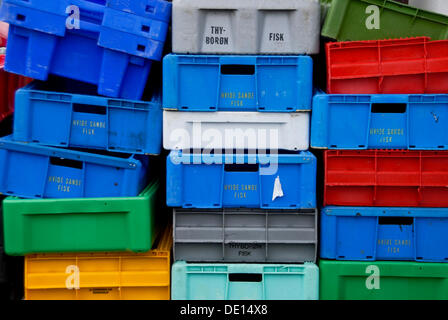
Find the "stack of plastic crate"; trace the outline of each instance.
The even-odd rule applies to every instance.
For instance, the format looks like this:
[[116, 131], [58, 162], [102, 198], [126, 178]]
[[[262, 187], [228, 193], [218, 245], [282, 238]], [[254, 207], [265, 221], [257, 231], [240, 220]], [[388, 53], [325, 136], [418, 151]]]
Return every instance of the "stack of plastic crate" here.
[[[4, 70], [4, 66], [7, 38], [6, 32], [0, 35], [0, 90], [1, 94], [0, 107], [0, 136], [11, 134], [12, 128], [12, 115], [14, 111], [14, 95], [16, 90], [22, 87], [32, 80], [18, 75], [9, 73]], [[3, 218], [2, 209], [0, 205], [0, 298], [13, 299], [21, 299], [20, 293], [23, 287], [19, 284], [23, 276], [20, 271], [22, 263], [20, 258], [7, 256], [4, 252], [3, 237]], [[4, 23], [0, 23], [0, 32], [8, 30], [8, 25]], [[0, 202], [5, 198], [0, 195]]]
[[[444, 245], [448, 240], [447, 228], [448, 224], [448, 121], [448, 40], [440, 40], [448, 37], [448, 17], [414, 8], [394, 1], [335, 0], [328, 12], [322, 34], [339, 41], [350, 40], [355, 41], [327, 43], [327, 94], [321, 93], [314, 96], [311, 145], [315, 148], [329, 149], [324, 152], [325, 171], [324, 194], [324, 207], [321, 214], [320, 262], [321, 299], [448, 299], [448, 248]], [[415, 37], [424, 35], [432, 37]]]
[[318, 269], [315, 264], [317, 243], [316, 182], [316, 158], [309, 151], [309, 133], [312, 96], [312, 59], [309, 55], [319, 52], [320, 6], [318, 1], [310, 0], [293, 1], [219, 0], [174, 0], [173, 5], [173, 53], [164, 58], [164, 147], [172, 151], [167, 160], [167, 205], [174, 208], [174, 263], [172, 271], [172, 299], [318, 299]]
[[5, 67], [7, 71], [38, 79], [16, 93], [13, 135], [0, 139], [0, 192], [8, 197], [3, 202], [5, 250], [8, 255], [25, 256], [25, 299], [170, 299], [170, 229], [157, 231], [155, 220], [158, 188], [156, 159], [149, 156], [161, 153], [162, 122], [161, 93], [156, 86], [149, 87], [146, 96], [144, 91], [152, 64], [161, 59], [171, 13], [171, 3], [160, 0], [131, 1], [113, 0], [27, 1], [4, 0], [0, 12], [1, 19], [10, 24]]

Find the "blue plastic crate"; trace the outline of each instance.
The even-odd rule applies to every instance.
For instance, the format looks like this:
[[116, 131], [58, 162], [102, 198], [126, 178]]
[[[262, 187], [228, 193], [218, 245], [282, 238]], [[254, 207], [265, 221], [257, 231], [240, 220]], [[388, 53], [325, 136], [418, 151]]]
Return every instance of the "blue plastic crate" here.
[[315, 148], [342, 149], [404, 149], [427, 150], [448, 150], [448, 95], [406, 95], [402, 94], [398, 95], [383, 94], [379, 95], [367, 95], [317, 94], [314, 98], [313, 105], [311, 137], [311, 146]]
[[172, 151], [167, 160], [167, 205], [171, 207], [196, 208], [221, 208], [225, 207], [236, 208], [240, 207], [249, 208], [278, 209], [303, 209], [316, 207], [316, 158], [312, 153], [306, 152], [272, 155], [218, 155], [184, 154], [180, 151]]
[[313, 83], [313, 59], [308, 56], [234, 56], [200, 55], [179, 55], [169, 54], [163, 60], [164, 75], [163, 84], [163, 108], [170, 110], [195, 111], [252, 111], [283, 112], [306, 111], [311, 111]]
[[138, 159], [134, 156], [124, 154], [111, 156], [70, 150], [12, 141], [11, 136], [0, 139], [0, 194], [29, 198], [67, 198], [116, 197], [137, 196], [147, 183], [147, 177], [148, 157], [142, 157]]
[[330, 206], [323, 208], [321, 218], [321, 258], [327, 259], [372, 261], [377, 260], [411, 260], [427, 262], [448, 262], [448, 231], [448, 209], [432, 208], [394, 208], [352, 207], [336, 207]]
[[160, 93], [153, 95], [151, 102], [112, 99], [98, 96], [68, 93], [64, 91], [73, 90], [76, 83], [62, 80], [64, 84], [60, 86], [53, 84], [35, 81], [26, 87], [17, 91], [14, 121], [14, 141], [33, 142], [53, 146], [99, 149], [115, 152], [120, 152], [140, 154], [157, 154], [161, 153], [162, 135], [162, 110]]
[[[152, 60], [161, 60], [171, 14], [171, 4], [161, 0], [148, 1], [148, 13], [135, 11], [135, 4], [129, 6], [127, 10], [124, 1], [115, 1], [108, 6], [106, 0], [53, 0], [49, 1], [31, 0], [25, 2], [18, 0], [5, 0], [0, 10], [0, 19], [10, 24], [5, 66], [5, 70], [40, 80], [47, 80], [49, 73], [97, 85], [99, 94], [112, 97], [139, 100], [142, 96], [151, 67]], [[66, 9], [72, 4], [80, 8], [80, 28], [67, 28], [66, 23], [71, 13], [66, 13]], [[131, 13], [132, 9], [138, 14]]]
[[188, 264], [182, 261], [173, 263], [172, 269], [171, 296], [172, 300], [319, 300], [319, 270], [316, 264], [308, 263], [295, 265], [291, 264], [208, 264], [194, 263]]

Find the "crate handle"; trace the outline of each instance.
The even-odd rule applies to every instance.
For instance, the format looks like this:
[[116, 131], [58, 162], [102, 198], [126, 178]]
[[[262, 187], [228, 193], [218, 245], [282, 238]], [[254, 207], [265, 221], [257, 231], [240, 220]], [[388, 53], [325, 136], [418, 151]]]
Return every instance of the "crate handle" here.
[[239, 273], [235, 273], [233, 274], [229, 274], [229, 281], [232, 282], [262, 282], [263, 280], [263, 275], [261, 274], [251, 274]]
[[101, 115], [106, 115], [107, 113], [107, 108], [102, 106], [93, 105], [83, 104], [73, 104], [73, 112], [82, 113], [87, 113]]
[[391, 114], [395, 113], [400, 114], [405, 113], [407, 109], [407, 104], [405, 103], [372, 103], [371, 110], [372, 113], [386, 113]]
[[227, 172], [258, 172], [259, 170], [259, 165], [257, 164], [225, 164], [224, 169]]
[[255, 73], [255, 65], [246, 65], [231, 64], [227, 65], [221, 65], [221, 74], [226, 75], [254, 75]]
[[50, 157], [50, 164], [52, 165], [65, 167], [77, 169], [83, 170], [83, 162], [81, 161], [74, 160], [62, 158], [54, 157]]
[[379, 217], [379, 225], [401, 225], [399, 226], [406, 225], [413, 225], [414, 223], [414, 219], [411, 217]]

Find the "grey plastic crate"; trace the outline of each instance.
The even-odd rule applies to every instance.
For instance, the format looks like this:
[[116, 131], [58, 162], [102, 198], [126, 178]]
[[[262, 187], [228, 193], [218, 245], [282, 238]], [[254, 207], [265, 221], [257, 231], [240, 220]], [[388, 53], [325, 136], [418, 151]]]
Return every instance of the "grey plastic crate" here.
[[199, 262], [258, 262], [291, 263], [316, 262], [318, 235], [317, 210], [271, 210], [249, 209], [221, 209], [215, 210], [203, 209], [199, 210], [185, 209], [174, 209], [174, 257], [176, 261]]
[[319, 50], [321, 8], [319, 0], [277, 0], [273, 1], [245, 0], [173, 0], [173, 53], [205, 54], [317, 54]]

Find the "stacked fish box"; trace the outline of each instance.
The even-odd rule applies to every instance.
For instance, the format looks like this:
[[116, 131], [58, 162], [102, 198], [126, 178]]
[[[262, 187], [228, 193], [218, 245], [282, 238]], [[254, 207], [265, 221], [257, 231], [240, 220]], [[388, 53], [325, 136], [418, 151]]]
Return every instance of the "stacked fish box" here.
[[448, 17], [414, 8], [394, 1], [358, 0], [333, 1], [327, 15], [322, 35], [341, 41], [326, 43], [327, 75], [327, 93], [322, 92], [314, 96], [311, 147], [324, 149], [324, 207], [321, 214], [320, 259], [320, 299], [447, 299], [448, 249], [444, 245], [448, 240], [448, 183], [448, 81]]
[[162, 101], [160, 89], [154, 86], [145, 89], [152, 64], [162, 59], [162, 52], [171, 16], [171, 3], [162, 0], [128, 1], [115, 0], [37, 1], [4, 0], [0, 12], [0, 18], [10, 24], [5, 70], [38, 79], [16, 93], [13, 135], [0, 138], [0, 192], [8, 197], [3, 201], [5, 251], [10, 256], [25, 256], [25, 299], [170, 299], [170, 229], [156, 228], [157, 193], [158, 189], [156, 158], [149, 156], [161, 153], [162, 137]]
[[310, 115], [313, 90], [313, 61], [310, 55], [319, 53], [320, 1], [308, 0], [292, 1], [220, 0], [173, 0], [173, 53], [164, 58], [163, 67], [164, 148], [172, 151], [167, 159], [167, 205], [173, 208], [173, 220], [174, 264], [172, 270], [172, 300], [219, 299], [318, 299], [318, 269], [316, 265], [317, 234], [316, 187], [316, 159], [309, 150]]

